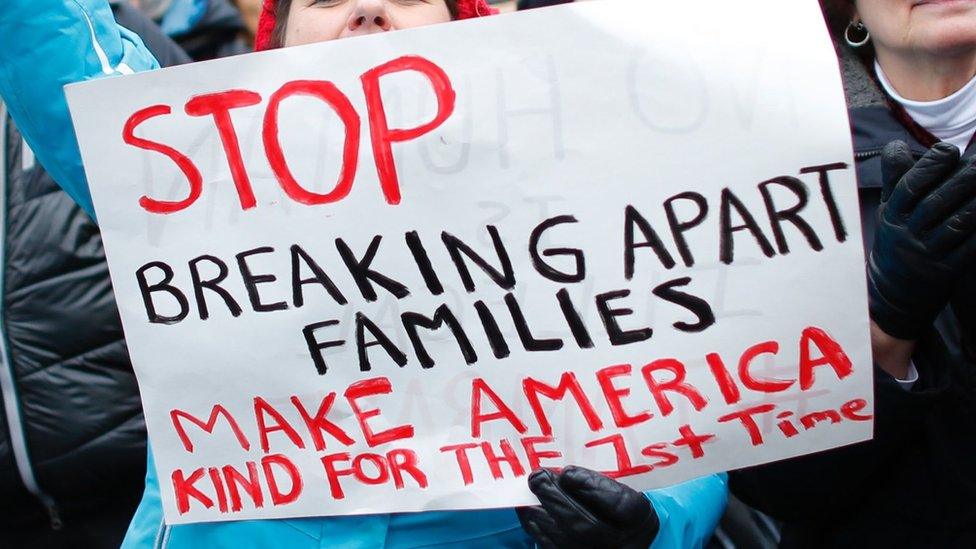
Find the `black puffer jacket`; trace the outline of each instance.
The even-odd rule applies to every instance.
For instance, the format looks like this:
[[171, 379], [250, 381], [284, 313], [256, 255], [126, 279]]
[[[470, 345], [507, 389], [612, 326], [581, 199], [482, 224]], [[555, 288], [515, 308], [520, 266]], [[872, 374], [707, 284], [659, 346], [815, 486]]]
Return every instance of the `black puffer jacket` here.
[[[782, 547], [940, 547], [976, 547], [976, 365], [963, 354], [958, 319], [947, 307], [928, 336], [920, 340], [913, 360], [921, 377], [909, 392], [902, 388], [886, 372], [875, 369], [876, 424], [874, 441], [732, 473], [729, 487], [743, 501], [785, 522]], [[881, 187], [880, 150], [887, 142], [898, 139], [908, 142], [918, 157], [926, 150], [897, 119], [859, 61], [844, 58], [845, 79], [853, 129], [865, 243], [870, 250]], [[976, 292], [971, 279], [958, 287], [959, 294]], [[970, 146], [964, 156], [976, 155], [976, 147]]]
[[[137, 386], [128, 357], [97, 227], [34, 160], [18, 131], [0, 105], [0, 497], [0, 547], [5, 533], [50, 523], [55, 529], [105, 508], [129, 504], [133, 510], [140, 496], [145, 470], [145, 431]], [[163, 64], [174, 64], [189, 61], [185, 54], [134, 9], [122, 4], [115, 6], [119, 22], [141, 35]]]

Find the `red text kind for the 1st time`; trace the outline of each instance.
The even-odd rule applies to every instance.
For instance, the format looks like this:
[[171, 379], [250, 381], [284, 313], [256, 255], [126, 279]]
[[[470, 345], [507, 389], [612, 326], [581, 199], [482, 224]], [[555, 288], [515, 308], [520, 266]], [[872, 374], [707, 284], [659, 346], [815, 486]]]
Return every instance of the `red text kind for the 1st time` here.
[[[301, 471], [285, 453], [272, 453], [271, 434], [278, 433], [275, 445], [287, 444], [291, 450], [329, 451], [330, 443], [348, 447], [363, 443], [376, 450], [351, 454], [347, 451], [329, 452], [320, 457], [332, 499], [345, 499], [344, 481], [362, 486], [429, 487], [429, 482], [416, 451], [403, 445], [415, 437], [415, 425], [407, 424], [376, 432], [369, 423], [383, 414], [378, 407], [362, 407], [361, 399], [390, 395], [395, 389], [387, 377], [376, 377], [351, 383], [342, 393], [360, 428], [354, 434], [328, 418], [339, 393], [327, 393], [314, 411], [294, 395], [290, 400], [297, 422], [260, 396], [253, 399], [254, 430], [264, 456], [241, 467], [232, 464], [188, 470], [176, 469], [169, 475], [179, 514], [212, 508], [222, 514], [295, 503], [307, 487]], [[594, 373], [600, 390], [594, 397], [587, 394], [574, 372], [565, 372], [553, 383], [525, 376], [521, 390], [532, 416], [520, 415], [483, 378], [474, 378], [471, 383], [470, 440], [438, 448], [454, 461], [463, 484], [522, 476], [564, 456], [549, 446], [554, 441], [552, 423], [542, 399], [576, 408], [592, 433], [606, 432], [608, 425], [592, 402], [599, 400], [610, 412], [614, 433], [586, 441], [582, 447], [610, 452], [616, 467], [603, 472], [614, 478], [638, 475], [674, 465], [683, 459], [699, 459], [705, 456], [704, 446], [718, 435], [698, 432], [689, 424], [680, 425], [677, 439], [635, 447], [619, 432], [649, 422], [655, 415], [650, 409], [634, 410], [639, 399], [617, 381], [636, 375], [632, 364], [617, 364]], [[872, 420], [866, 399], [854, 398], [837, 408], [798, 414], [769, 402], [743, 403], [743, 390], [769, 396], [799, 386], [801, 393], [813, 389], [817, 370], [826, 368], [841, 381], [853, 373], [853, 364], [839, 344], [820, 328], [808, 327], [800, 334], [797, 379], [765, 378], [752, 371], [758, 357], [778, 354], [779, 342], [763, 341], [745, 349], [732, 372], [718, 353], [708, 353], [705, 359], [721, 399], [710, 406], [728, 407], [732, 411], [718, 416], [717, 423], [737, 425], [751, 445], [760, 446], [768, 442], [770, 433], [759, 425], [772, 420], [781, 436], [790, 439], [823, 423], [863, 422]], [[687, 380], [686, 364], [671, 357], [650, 362], [636, 371], [662, 418], [675, 413], [675, 397], [699, 413], [711, 405], [704, 391]], [[217, 430], [233, 435], [242, 450], [251, 450], [251, 440], [238, 419], [219, 402], [204, 416], [177, 409], [170, 410], [171, 423], [186, 452], [193, 453], [195, 448], [189, 429], [193, 426], [213, 437]], [[520, 435], [515, 440], [483, 441], [482, 426], [491, 422], [505, 422]], [[487, 467], [491, 478], [475, 479], [475, 459]]]

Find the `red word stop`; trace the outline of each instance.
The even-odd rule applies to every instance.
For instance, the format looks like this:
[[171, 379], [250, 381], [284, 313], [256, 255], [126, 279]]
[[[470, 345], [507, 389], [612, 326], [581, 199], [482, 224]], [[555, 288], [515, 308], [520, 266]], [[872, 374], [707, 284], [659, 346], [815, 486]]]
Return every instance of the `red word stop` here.
[[[361, 135], [361, 118], [349, 98], [332, 82], [321, 80], [296, 80], [285, 83], [269, 97], [262, 122], [262, 134], [265, 156], [277, 181], [290, 199], [302, 204], [313, 205], [337, 202], [349, 195], [356, 177]], [[434, 130], [450, 117], [454, 110], [456, 95], [445, 71], [431, 61], [419, 56], [403, 56], [380, 65], [363, 73], [360, 78], [365, 99], [374, 163], [385, 200], [392, 206], [401, 202], [401, 192], [392, 149], [393, 144], [413, 140]], [[326, 193], [313, 192], [297, 181], [289, 167], [279, 137], [279, 111], [282, 104], [297, 95], [321, 100], [337, 114], [344, 127], [342, 166], [335, 185]], [[251, 90], [233, 89], [191, 97], [183, 107], [188, 116], [213, 118], [242, 209], [254, 208], [257, 202], [241, 152], [237, 132], [230, 114], [232, 110], [254, 107], [264, 101], [260, 94]], [[139, 205], [151, 214], [167, 214], [185, 210], [201, 196], [204, 179], [200, 171], [188, 155], [169, 145], [134, 134], [137, 127], [152, 119], [172, 114], [172, 106], [159, 104], [140, 109], [128, 118], [121, 135], [125, 144], [167, 156], [187, 179], [188, 189], [185, 198], [177, 200], [162, 200], [146, 196], [140, 198]], [[430, 121], [413, 128], [390, 128], [382, 98], [380, 81], [383, 76], [407, 71], [418, 73], [430, 83], [437, 101], [437, 113]]]

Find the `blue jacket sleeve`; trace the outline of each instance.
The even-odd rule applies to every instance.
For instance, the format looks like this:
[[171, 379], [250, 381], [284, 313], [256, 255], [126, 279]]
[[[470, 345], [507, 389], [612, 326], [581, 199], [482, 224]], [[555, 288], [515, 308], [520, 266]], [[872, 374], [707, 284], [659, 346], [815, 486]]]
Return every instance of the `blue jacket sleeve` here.
[[701, 548], [708, 542], [726, 507], [728, 493], [727, 484], [727, 475], [723, 473], [703, 477], [670, 487], [646, 492], [646, 496], [650, 499], [658, 515], [660, 526], [659, 533], [650, 549], [674, 549]]
[[40, 162], [64, 190], [90, 215], [94, 214], [78, 146], [63, 90], [64, 85], [96, 78], [158, 68], [158, 64], [139, 37], [117, 25], [106, 0], [4, 0], [0, 15], [0, 35], [4, 38], [0, 51], [0, 95], [24, 137]]

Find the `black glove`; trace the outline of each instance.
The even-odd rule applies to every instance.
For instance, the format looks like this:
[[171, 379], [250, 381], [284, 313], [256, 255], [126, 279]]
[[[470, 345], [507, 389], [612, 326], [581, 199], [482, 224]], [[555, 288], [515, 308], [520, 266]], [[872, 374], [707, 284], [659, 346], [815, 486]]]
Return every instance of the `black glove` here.
[[656, 537], [659, 527], [658, 517], [651, 503], [643, 494], [601, 474], [585, 468], [570, 466], [558, 474], [546, 469], [537, 470], [528, 477], [529, 488], [541, 501], [541, 506], [520, 508], [516, 510], [523, 527], [543, 549], [609, 547], [623, 549], [647, 549]]
[[958, 149], [947, 143], [936, 143], [917, 163], [905, 142], [895, 141], [888, 144], [882, 152], [882, 171], [883, 187], [873, 248], [868, 261], [868, 287], [871, 318], [889, 335], [903, 339], [916, 339], [930, 327], [951, 296], [958, 281], [975, 262], [976, 243], [976, 165], [973, 161], [960, 163]]

